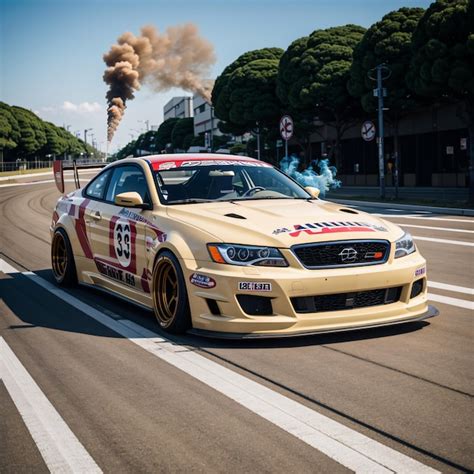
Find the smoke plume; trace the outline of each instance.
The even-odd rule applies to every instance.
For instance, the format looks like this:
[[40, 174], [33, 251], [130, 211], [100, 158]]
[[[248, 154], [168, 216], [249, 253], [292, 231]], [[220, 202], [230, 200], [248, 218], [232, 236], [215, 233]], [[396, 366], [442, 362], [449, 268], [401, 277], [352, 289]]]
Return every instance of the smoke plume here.
[[152, 26], [146, 26], [141, 29], [141, 34], [136, 36], [129, 32], [122, 34], [117, 41], [103, 57], [107, 67], [103, 76], [104, 81], [110, 86], [106, 95], [108, 106], [108, 141], [111, 141], [126, 109], [126, 102], [134, 98], [134, 93], [145, 83], [156, 91], [164, 91], [174, 87], [178, 87], [188, 91], [202, 95], [204, 99], [210, 102], [211, 88], [209, 82], [204, 79], [209, 73], [210, 67], [215, 61], [214, 49], [211, 43], [199, 36], [198, 29], [193, 23], [168, 28], [165, 33], [161, 34]]
[[[335, 189], [341, 187], [341, 181], [336, 179], [337, 169], [333, 166], [329, 166], [329, 159], [324, 159], [316, 162], [301, 172], [297, 170], [301, 160], [297, 157], [292, 155], [292, 156], [283, 158], [280, 163], [280, 169], [294, 179], [303, 186], [311, 186], [320, 189], [321, 196], [324, 197], [325, 193], [331, 189]], [[319, 167], [320, 174], [317, 174], [314, 170], [314, 166]]]

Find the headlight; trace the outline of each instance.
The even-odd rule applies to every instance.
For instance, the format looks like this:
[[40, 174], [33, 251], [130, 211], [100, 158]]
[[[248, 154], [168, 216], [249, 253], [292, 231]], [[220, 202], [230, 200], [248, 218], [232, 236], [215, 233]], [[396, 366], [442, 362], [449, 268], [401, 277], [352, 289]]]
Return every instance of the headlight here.
[[213, 261], [219, 263], [223, 263], [242, 266], [257, 266], [286, 267], [289, 265], [279, 250], [275, 248], [266, 247], [226, 244], [208, 244], [208, 250]]
[[395, 242], [396, 246], [395, 254], [395, 258], [399, 258], [413, 253], [417, 250], [416, 249], [413, 239], [410, 233], [406, 232], [402, 237]]

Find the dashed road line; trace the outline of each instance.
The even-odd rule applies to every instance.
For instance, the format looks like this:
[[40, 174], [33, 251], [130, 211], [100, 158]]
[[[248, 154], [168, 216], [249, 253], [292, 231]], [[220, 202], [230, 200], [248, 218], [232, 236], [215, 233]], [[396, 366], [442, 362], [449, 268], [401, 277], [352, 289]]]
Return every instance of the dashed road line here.
[[432, 301], [438, 302], [458, 307], [467, 309], [474, 310], [474, 301], [470, 301], [441, 295], [430, 293], [428, 293], [428, 299]]
[[2, 337], [0, 337], [0, 376], [10, 396], [17, 408], [22, 418], [49, 470], [53, 473], [101, 473], [101, 470], [52, 405]]
[[398, 215], [385, 214], [379, 213], [371, 213], [371, 215], [382, 217], [390, 217], [408, 219], [436, 221], [456, 222], [463, 223], [470, 223], [474, 225], [474, 219], [469, 220], [469, 219], [444, 218], [433, 215], [433, 217], [429, 217], [416, 215], [412, 214]]
[[410, 472], [429, 473], [438, 472], [414, 459], [382, 444], [271, 389], [200, 355], [126, 319], [115, 319], [76, 298], [30, 271], [22, 273], [40, 286], [83, 313], [116, 332], [155, 356], [163, 360], [205, 384], [321, 452], [347, 468], [357, 472]]
[[474, 289], [455, 285], [447, 284], [439, 282], [435, 282], [430, 280], [429, 282], [428, 280], [428, 287], [440, 289], [453, 292], [463, 293], [471, 295], [474, 295]]
[[393, 222], [395, 224], [404, 227], [417, 228], [421, 229], [434, 230], [448, 232], [470, 233], [474, 233], [474, 230], [459, 229], [451, 228], [447, 228], [431, 226], [428, 226], [409, 224]]
[[412, 237], [416, 240], [427, 241], [431, 242], [447, 244], [454, 245], [466, 246], [473, 247], [474, 243], [472, 242], [454, 240], [435, 238], [412, 235]]

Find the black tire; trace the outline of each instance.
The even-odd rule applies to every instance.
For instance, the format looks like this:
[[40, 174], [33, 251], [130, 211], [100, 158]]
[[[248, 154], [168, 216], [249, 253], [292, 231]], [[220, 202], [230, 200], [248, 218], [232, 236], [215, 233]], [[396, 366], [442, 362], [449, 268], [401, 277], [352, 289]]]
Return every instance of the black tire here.
[[[155, 316], [161, 328], [169, 333], [178, 334], [184, 333], [192, 326], [186, 285], [183, 273], [178, 260], [172, 252], [165, 250], [157, 257], [153, 271], [152, 288], [153, 305]], [[172, 286], [175, 281], [176, 285]]]
[[77, 284], [77, 276], [75, 263], [71, 245], [66, 232], [61, 227], [54, 232], [51, 248], [51, 256], [52, 272], [56, 282], [62, 286], [73, 286]]

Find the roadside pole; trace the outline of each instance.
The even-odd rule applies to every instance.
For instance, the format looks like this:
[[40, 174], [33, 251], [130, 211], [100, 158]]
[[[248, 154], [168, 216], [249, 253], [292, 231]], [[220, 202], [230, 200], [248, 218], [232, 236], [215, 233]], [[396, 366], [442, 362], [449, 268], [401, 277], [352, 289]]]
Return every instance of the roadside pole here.
[[378, 108], [378, 129], [379, 133], [378, 140], [378, 154], [379, 168], [380, 190], [380, 197], [385, 200], [385, 180], [384, 157], [384, 132], [383, 109], [383, 98], [382, 75], [382, 69], [381, 65], [377, 65], [377, 86]]
[[293, 135], [294, 131], [294, 123], [292, 119], [289, 115], [284, 115], [280, 120], [280, 125], [279, 123], [281, 137], [285, 142], [285, 158], [288, 157], [288, 142]]

